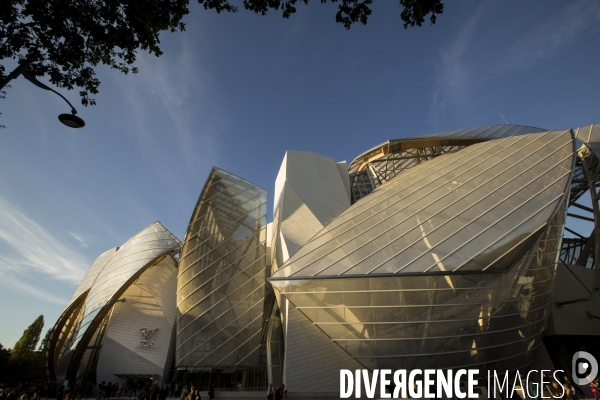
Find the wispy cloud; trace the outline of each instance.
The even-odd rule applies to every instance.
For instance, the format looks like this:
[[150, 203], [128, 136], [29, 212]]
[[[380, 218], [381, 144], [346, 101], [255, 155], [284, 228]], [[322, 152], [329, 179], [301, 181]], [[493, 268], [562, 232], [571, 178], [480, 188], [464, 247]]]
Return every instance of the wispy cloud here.
[[[64, 306], [68, 301], [69, 297], [62, 298], [52, 294], [42, 288], [33, 286], [24, 282], [18, 278], [14, 271], [10, 272], [0, 267], [0, 284], [13, 290], [19, 293], [53, 303], [64, 307]], [[0, 258], [0, 266], [5, 262], [13, 263], [13, 260], [4, 258]]]
[[455, 40], [451, 43], [442, 47], [439, 52], [441, 62], [438, 71], [429, 114], [429, 121], [433, 123], [437, 122], [439, 116], [444, 116], [450, 103], [462, 102], [466, 98], [469, 88], [469, 84], [471, 73], [471, 66], [464, 58], [471, 50], [474, 32], [476, 28], [485, 3], [481, 3], [473, 15], [458, 33]]
[[504, 46], [500, 45], [491, 51], [483, 47], [482, 37], [487, 37], [485, 30], [491, 28], [481, 22], [483, 11], [491, 6], [483, 1], [468, 21], [449, 42], [444, 43], [439, 50], [439, 66], [437, 71], [429, 114], [429, 122], [435, 124], [449, 112], [465, 107], [474, 96], [476, 88], [490, 86], [487, 80], [497, 78], [507, 73], [543, 66], [543, 62], [547, 61], [558, 55], [585, 34], [589, 35], [590, 30], [600, 31], [600, 3], [593, 0], [581, 0], [568, 3], [557, 12], [531, 21], [524, 27], [519, 29], [518, 34]]
[[[202, 71], [202, 64], [190, 47], [189, 41], [183, 38], [180, 44], [181, 50], [171, 55], [158, 58], [144, 53], [139, 53], [136, 65], [140, 71], [135, 77], [127, 76], [119, 76], [118, 78], [133, 119], [138, 128], [133, 133], [142, 145], [147, 156], [155, 158], [165, 156], [165, 142], [174, 146], [178, 153], [178, 159], [187, 169], [186, 173], [197, 171], [198, 160], [210, 158], [215, 159], [214, 140], [215, 132], [211, 130], [210, 123], [215, 115], [210, 115], [211, 101], [211, 93], [216, 90], [209, 76]], [[153, 124], [158, 124], [164, 131], [162, 140], [148, 140], [149, 129]], [[156, 132], [156, 125], [152, 130]]]
[[0, 273], [2, 277], [1, 283], [23, 289], [27, 294], [34, 290], [40, 298], [39, 289], [30, 289], [24, 281], [31, 274], [41, 274], [55, 280], [73, 283], [79, 283], [89, 265], [84, 256], [76, 252], [55, 238], [37, 223], [25, 215], [5, 200], [0, 197], [0, 240], [6, 243], [12, 251], [0, 257]]
[[88, 246], [87, 242], [79, 235], [72, 232], [68, 232], [82, 247], [87, 248]]
[[600, 4], [593, 0], [581, 0], [568, 3], [560, 12], [543, 19], [532, 25], [531, 29], [513, 43], [502, 53], [496, 65], [499, 70], [517, 70], [527, 68], [535, 63], [552, 57], [589, 29], [598, 29], [598, 23], [600, 19]]

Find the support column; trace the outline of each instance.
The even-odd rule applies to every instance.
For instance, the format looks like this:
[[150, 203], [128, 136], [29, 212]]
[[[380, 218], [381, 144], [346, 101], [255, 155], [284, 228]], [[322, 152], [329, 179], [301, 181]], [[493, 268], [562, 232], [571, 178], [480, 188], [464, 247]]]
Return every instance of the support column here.
[[[593, 212], [594, 216], [594, 230], [588, 241], [588, 245], [593, 239], [594, 249], [594, 273], [593, 290], [594, 292], [600, 290], [600, 271], [599, 267], [600, 255], [600, 229], [597, 228], [600, 226], [600, 212], [598, 203], [599, 197], [596, 186], [598, 163], [595, 161], [596, 170], [592, 170], [592, 163], [589, 162], [596, 157], [591, 150], [584, 145], [584, 146], [580, 151], [580, 155], [582, 163], [582, 168], [585, 174], [590, 192]], [[581, 264], [582, 261], [581, 258], [577, 261]]]

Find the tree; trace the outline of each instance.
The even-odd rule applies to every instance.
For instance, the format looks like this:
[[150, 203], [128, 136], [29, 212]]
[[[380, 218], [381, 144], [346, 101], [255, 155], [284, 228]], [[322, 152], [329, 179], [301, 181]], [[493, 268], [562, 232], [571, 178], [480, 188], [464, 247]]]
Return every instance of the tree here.
[[25, 359], [29, 358], [34, 354], [42, 332], [44, 324], [44, 318], [41, 314], [23, 333], [22, 337], [15, 344], [12, 351], [11, 356], [12, 359]]
[[45, 335], [40, 344], [38, 351], [40, 351], [45, 352], [46, 346], [48, 343], [50, 339], [52, 332], [52, 328], [51, 328], [47, 330]]
[[44, 318], [41, 314], [23, 333], [22, 337], [15, 344], [11, 352], [9, 362], [11, 369], [12, 376], [19, 381], [33, 381], [39, 379], [43, 379], [45, 374], [44, 361], [44, 355], [42, 351], [37, 351], [36, 348], [42, 332], [44, 324]]
[[4, 383], [9, 381], [10, 374], [10, 362], [11, 350], [4, 348], [2, 344], [0, 344], [0, 382]]
[[[96, 103], [91, 95], [98, 93], [100, 82], [96, 76], [95, 69], [100, 63], [124, 73], [136, 73], [138, 69], [134, 65], [138, 51], [146, 51], [157, 56], [161, 55], [159, 36], [162, 31], [184, 31], [186, 26], [181, 20], [188, 12], [189, 0], [2, 0], [0, 4], [0, 60], [18, 60], [22, 62], [31, 55], [37, 58], [30, 64], [29, 71], [34, 77], [47, 76], [53, 85], [70, 90], [80, 88], [81, 103], [86, 106]], [[403, 10], [400, 15], [405, 27], [422, 25], [429, 13], [431, 24], [435, 23], [437, 15], [443, 12], [442, 0], [398, 0]], [[374, 0], [340, 0], [335, 20], [348, 29], [356, 22], [366, 24], [371, 11], [370, 6]], [[283, 18], [289, 18], [296, 10], [297, 0], [243, 0], [243, 8], [264, 15], [270, 10], [282, 10]], [[198, 0], [205, 9], [220, 12], [235, 12], [239, 10], [226, 0]], [[6, 66], [3, 62], [0, 66], [0, 79], [4, 80], [7, 76]], [[320, 0], [322, 4], [339, 0]], [[309, 0], [299, 0], [306, 5]]]

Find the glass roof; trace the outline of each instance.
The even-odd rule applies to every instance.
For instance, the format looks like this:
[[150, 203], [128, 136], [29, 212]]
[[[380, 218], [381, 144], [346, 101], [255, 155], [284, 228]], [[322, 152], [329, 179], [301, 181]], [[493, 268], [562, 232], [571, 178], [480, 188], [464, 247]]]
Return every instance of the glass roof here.
[[[568, 188], [574, 159], [574, 144], [570, 130], [515, 136], [482, 142], [423, 163], [394, 178], [348, 209], [316, 235], [296, 253], [272, 276], [271, 280], [293, 278], [407, 274], [496, 269], [501, 260], [527, 244], [550, 220]], [[516, 128], [502, 131], [488, 127], [479, 129], [477, 135], [504, 135], [510, 131], [515, 135], [523, 130]]]
[[503, 138], [534, 133], [538, 133], [548, 131], [545, 129], [528, 126], [505, 124], [501, 125], [491, 125], [482, 127], [444, 132], [420, 136], [420, 138], [448, 137], [457, 138], [467, 138], [492, 139]]

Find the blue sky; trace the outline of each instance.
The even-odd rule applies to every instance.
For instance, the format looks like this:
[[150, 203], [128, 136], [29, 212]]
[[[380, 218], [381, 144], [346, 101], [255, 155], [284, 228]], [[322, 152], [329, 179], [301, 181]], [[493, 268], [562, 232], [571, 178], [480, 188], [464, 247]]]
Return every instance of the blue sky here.
[[596, 1], [471, 1], [445, 1], [445, 10], [436, 24], [404, 30], [399, 17], [401, 10], [395, 1], [376, 2], [367, 26], [356, 25], [348, 31], [335, 22], [336, 5], [300, 4], [293, 18], [284, 21], [278, 11], [264, 17], [245, 11], [218, 15], [192, 3], [186, 32], [162, 34], [162, 58], [139, 54], [139, 74], [126, 76], [102, 67], [98, 71], [101, 84], [97, 107], [80, 107], [77, 92], [61, 91], [75, 104], [88, 126], [79, 131], [60, 125], [56, 115], [70, 111], [59, 97], [43, 91], [21, 78], [13, 81], [6, 100], [0, 100], [1, 123], [7, 126], [0, 134], [0, 343], [11, 348], [27, 326], [41, 313], [45, 316], [47, 329], [55, 322], [91, 262], [104, 251], [120, 244], [157, 219], [182, 240], [193, 207], [211, 167], [216, 165], [272, 191], [275, 178], [286, 150], [307, 150], [349, 161], [361, 152], [388, 139], [501, 123], [500, 111], [509, 122], [551, 129], [568, 128], [600, 122], [600, 3]]

